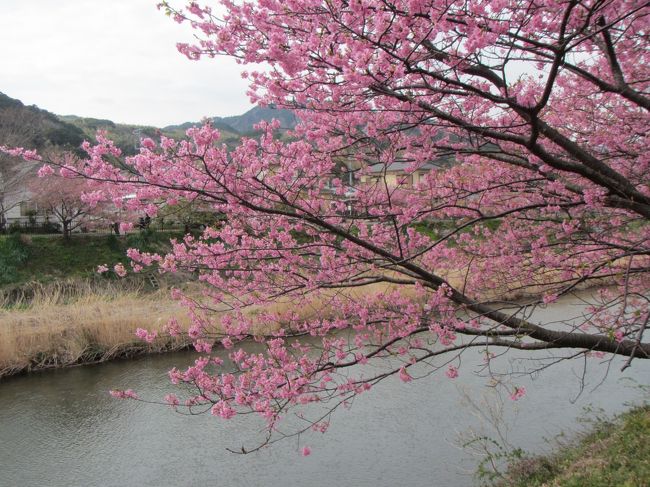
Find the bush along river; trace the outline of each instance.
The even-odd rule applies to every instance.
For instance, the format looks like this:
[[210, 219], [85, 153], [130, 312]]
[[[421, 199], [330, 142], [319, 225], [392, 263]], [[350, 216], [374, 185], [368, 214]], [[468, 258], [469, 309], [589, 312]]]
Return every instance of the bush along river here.
[[[489, 387], [489, 379], [471, 373], [483, 363], [478, 351], [465, 354], [459, 378], [450, 381], [442, 372], [406, 384], [392, 376], [355, 400], [350, 410], [336, 411], [327, 434], [312, 432], [284, 440], [250, 455], [238, 455], [226, 451], [263, 440], [262, 423], [249, 415], [225, 421], [208, 415], [184, 416], [165, 406], [112, 399], [107, 390], [133, 388], [144, 398], [160, 399], [172, 389], [166, 371], [175, 366], [181, 368], [192, 362], [197, 354], [185, 352], [14, 377], [0, 383], [0, 485], [5, 486], [215, 486], [261, 486], [298, 487], [331, 485], [362, 486], [392, 486], [396, 485], [468, 487], [476, 484], [473, 474], [480, 459], [460, 446], [469, 430], [495, 435], [480, 417], [501, 403], [501, 419], [511, 444], [534, 454], [551, 449], [546, 439], [580, 430], [576, 418], [594, 413], [584, 413], [585, 406], [611, 415], [626, 409], [626, 404], [643, 396], [638, 384], [647, 385], [650, 371], [649, 361], [635, 360], [632, 367], [621, 373], [624, 358], [613, 359], [608, 374], [602, 359], [590, 358], [586, 384], [581, 389], [582, 361], [560, 362], [539, 374], [517, 377], [516, 383], [527, 388], [527, 395], [516, 402]], [[583, 304], [576, 299], [564, 299], [537, 314], [541, 321], [578, 315]], [[306, 444], [313, 452], [305, 458], [299, 453]]]

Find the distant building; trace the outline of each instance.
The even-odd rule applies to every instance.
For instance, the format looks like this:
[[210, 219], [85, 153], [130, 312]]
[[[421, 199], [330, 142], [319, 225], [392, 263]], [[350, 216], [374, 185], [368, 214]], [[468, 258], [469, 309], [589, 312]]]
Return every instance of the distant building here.
[[388, 164], [374, 164], [370, 166], [370, 172], [361, 176], [361, 182], [365, 184], [384, 182], [389, 187], [396, 187], [400, 186], [406, 188], [413, 187], [418, 184], [430, 171], [439, 169], [440, 165], [433, 162], [428, 162], [421, 165], [416, 170], [411, 170], [412, 164], [405, 162], [396, 162]]
[[26, 188], [7, 196], [5, 200], [4, 205], [7, 209], [4, 214], [6, 228], [13, 224], [27, 225], [32, 224], [41, 224], [47, 220], [47, 211], [43, 208], [39, 208], [37, 204], [32, 199], [32, 194]]

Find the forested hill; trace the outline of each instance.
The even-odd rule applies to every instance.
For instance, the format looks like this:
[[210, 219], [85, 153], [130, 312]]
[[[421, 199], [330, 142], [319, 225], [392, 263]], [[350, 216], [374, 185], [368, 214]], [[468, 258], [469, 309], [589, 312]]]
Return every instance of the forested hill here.
[[[199, 121], [167, 126], [163, 128], [118, 123], [105, 119], [80, 117], [75, 115], [55, 115], [34, 105], [26, 106], [21, 101], [0, 93], [0, 145], [15, 146], [39, 149], [55, 146], [78, 151], [83, 140], [94, 140], [97, 130], [104, 130], [126, 156], [136, 154], [141, 137], [151, 137], [155, 139], [162, 135], [178, 139], [184, 138], [187, 128], [199, 125]], [[221, 131], [223, 141], [233, 147], [242, 136], [255, 136], [254, 126], [262, 121], [280, 120], [282, 129], [293, 129], [298, 121], [292, 111], [270, 107], [255, 107], [240, 116], [212, 117], [213, 125]]]
[[61, 120], [55, 115], [34, 105], [26, 106], [20, 101], [0, 92], [0, 145], [38, 149], [53, 146], [63, 147], [67, 149], [77, 149], [84, 140], [84, 133], [79, 127]]
[[[105, 131], [110, 139], [120, 148], [123, 154], [129, 156], [138, 153], [141, 138], [150, 137], [155, 140], [162, 135], [177, 139], [182, 139], [185, 135], [184, 130], [172, 129], [159, 129], [158, 127], [116, 123], [110, 120], [104, 119], [81, 117], [73, 115], [67, 115], [63, 116], [58, 116], [61, 120], [73, 125], [82, 131], [86, 140], [94, 141], [98, 130]], [[231, 137], [236, 137], [233, 133]]]
[[[156, 127], [116, 123], [110, 120], [93, 118], [87, 118], [71, 115], [59, 116], [59, 118], [80, 128], [84, 132], [86, 140], [93, 140], [98, 129], [107, 132], [109, 138], [115, 142], [125, 156], [133, 155], [138, 152], [141, 138], [148, 137], [157, 140], [161, 135], [179, 140], [186, 137], [185, 131], [195, 124], [190, 123], [174, 126], [168, 126], [161, 129]], [[239, 133], [229, 126], [220, 127], [222, 139], [227, 145], [235, 145], [240, 137]]]

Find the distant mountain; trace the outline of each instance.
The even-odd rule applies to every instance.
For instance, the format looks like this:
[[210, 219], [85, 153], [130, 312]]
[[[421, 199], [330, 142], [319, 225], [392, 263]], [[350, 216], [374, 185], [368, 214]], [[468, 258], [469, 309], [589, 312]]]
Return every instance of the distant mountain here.
[[[174, 126], [169, 126], [161, 129], [156, 127], [116, 123], [110, 120], [91, 118], [85, 118], [72, 115], [59, 116], [59, 118], [80, 128], [83, 132], [86, 139], [93, 141], [97, 130], [103, 130], [107, 132], [108, 136], [121, 150], [123, 154], [128, 156], [136, 154], [139, 150], [141, 138], [149, 137], [155, 140], [159, 138], [161, 135], [179, 140], [187, 137], [185, 131], [195, 124], [190, 123]], [[232, 144], [239, 139], [239, 135], [232, 128], [228, 127], [222, 131], [222, 140], [228, 144]]]
[[[216, 118], [211, 119], [213, 126], [223, 132], [231, 133], [233, 134], [240, 135], [239, 131], [234, 128], [226, 123], [221, 121], [218, 117], [214, 117]], [[195, 126], [199, 126], [202, 122], [187, 122], [177, 125], [170, 125], [163, 128], [162, 130], [177, 131], [185, 131], [190, 128]]]
[[255, 107], [242, 115], [221, 118], [216, 117], [212, 120], [224, 123], [230, 126], [240, 133], [244, 134], [255, 131], [254, 126], [262, 121], [270, 121], [273, 119], [279, 119], [282, 129], [293, 129], [297, 123], [296, 115], [291, 111], [284, 109], [280, 109], [273, 107]]
[[[213, 117], [212, 122], [214, 127], [224, 131], [232, 132], [241, 135], [252, 135], [255, 131], [254, 126], [262, 121], [270, 121], [273, 119], [279, 119], [282, 129], [293, 129], [297, 123], [297, 119], [294, 113], [289, 110], [272, 107], [255, 107], [242, 115], [225, 117]], [[187, 122], [180, 125], [169, 125], [162, 130], [183, 130], [199, 124], [199, 122]]]

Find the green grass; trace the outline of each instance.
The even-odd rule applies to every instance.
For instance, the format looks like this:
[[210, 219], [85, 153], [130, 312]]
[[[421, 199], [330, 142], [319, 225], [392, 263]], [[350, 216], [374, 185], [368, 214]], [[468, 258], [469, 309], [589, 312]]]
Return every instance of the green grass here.
[[600, 421], [595, 424], [593, 430], [581, 438], [576, 444], [563, 447], [553, 454], [548, 456], [520, 459], [511, 466], [506, 475], [506, 479], [498, 485], [517, 487], [612, 487], [650, 487], [650, 403], [625, 413], [611, 421]]
[[11, 283], [19, 278], [19, 272], [29, 258], [29, 250], [18, 235], [11, 235], [0, 240], [0, 286]]
[[110, 267], [119, 262], [127, 264], [126, 250], [131, 247], [139, 248], [146, 251], [166, 251], [169, 247], [169, 239], [182, 236], [165, 232], [145, 231], [117, 237], [113, 235], [73, 235], [68, 241], [60, 236], [43, 236], [39, 235], [25, 236], [0, 236], [0, 273], [2, 277], [0, 286], [15, 286], [34, 281], [46, 283], [69, 278], [86, 278], [94, 276], [98, 265], [106, 264]]
[[117, 245], [111, 244], [111, 239], [107, 236], [96, 237], [92, 236], [74, 236], [67, 241], [62, 238], [56, 237], [33, 236], [29, 245], [30, 251], [30, 258], [21, 275], [23, 281], [36, 280], [48, 280], [69, 277], [87, 277], [94, 272], [99, 264], [113, 264], [125, 260], [125, 253], [120, 241]]

